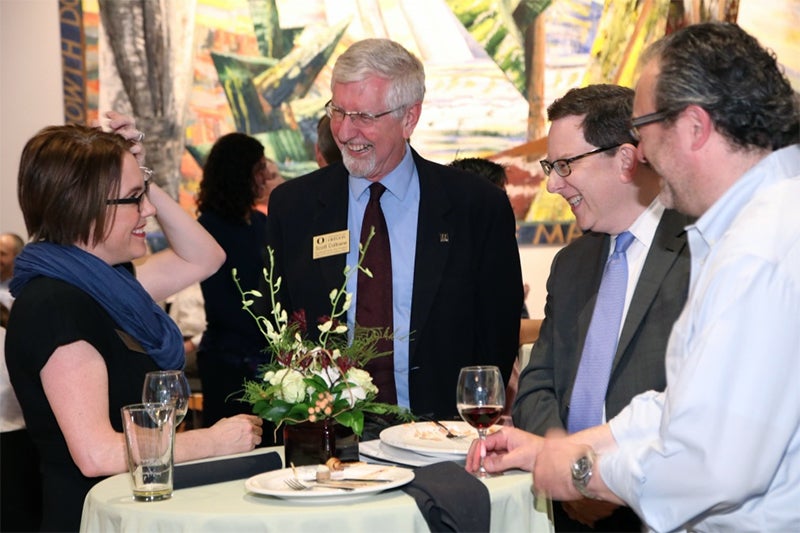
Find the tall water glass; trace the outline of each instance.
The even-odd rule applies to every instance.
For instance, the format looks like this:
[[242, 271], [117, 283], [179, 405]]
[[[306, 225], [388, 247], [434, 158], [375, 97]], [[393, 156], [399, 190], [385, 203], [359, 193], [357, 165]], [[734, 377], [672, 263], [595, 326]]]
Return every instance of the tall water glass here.
[[157, 501], [171, 498], [173, 490], [173, 474], [174, 468], [173, 455], [175, 428], [175, 407], [171, 404], [149, 403], [124, 406], [121, 410], [129, 470], [131, 477], [134, 499], [138, 501]]

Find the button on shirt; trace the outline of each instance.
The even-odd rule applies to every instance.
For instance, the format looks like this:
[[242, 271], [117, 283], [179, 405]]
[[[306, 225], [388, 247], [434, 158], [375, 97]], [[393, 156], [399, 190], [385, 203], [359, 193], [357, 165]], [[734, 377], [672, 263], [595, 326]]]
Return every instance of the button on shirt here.
[[[387, 189], [381, 197], [381, 205], [388, 228], [391, 252], [394, 328], [394, 365], [398, 404], [403, 407], [410, 407], [408, 375], [409, 377], [409, 335], [420, 193], [419, 180], [410, 149], [407, 145], [405, 154], [399, 165], [380, 181]], [[347, 256], [347, 264], [353, 267], [357, 264], [359, 239], [363, 217], [370, 194], [368, 189], [372, 182], [350, 175], [349, 180], [348, 226], [350, 233], [350, 250]], [[357, 275], [352, 275], [347, 284], [347, 291], [353, 294], [353, 302], [347, 314], [347, 319], [350, 333], [354, 331], [354, 325], [357, 294]]]
[[800, 371], [800, 212], [795, 205], [800, 195], [800, 144], [772, 153], [741, 177], [687, 232], [691, 253], [691, 281], [688, 302], [672, 331], [666, 354], [667, 389], [662, 393], [647, 392], [638, 396], [609, 424], [619, 449], [600, 457], [600, 473], [607, 486], [630, 505], [653, 530], [664, 531], [685, 528], [702, 531], [800, 531], [800, 393], [797, 386]]

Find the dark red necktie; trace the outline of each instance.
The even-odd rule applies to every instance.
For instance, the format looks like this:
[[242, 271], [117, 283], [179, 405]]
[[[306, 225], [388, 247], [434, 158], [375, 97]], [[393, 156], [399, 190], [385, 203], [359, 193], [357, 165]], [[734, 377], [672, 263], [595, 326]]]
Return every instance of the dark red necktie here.
[[[370, 228], [374, 227], [375, 234], [372, 239], [361, 264], [372, 272], [372, 279], [359, 270], [357, 281], [356, 312], [356, 325], [363, 327], [379, 327], [393, 332], [392, 274], [390, 245], [387, 225], [380, 204], [380, 197], [386, 189], [381, 183], [373, 183], [370, 187], [370, 198], [365, 211], [361, 231], [361, 244], [365, 243], [369, 235]], [[394, 377], [393, 358], [393, 341], [389, 339], [381, 339], [376, 347], [379, 353], [388, 352], [388, 354], [374, 359], [367, 364], [365, 368], [371, 375], [374, 383], [379, 389], [376, 401], [397, 404], [397, 397]]]

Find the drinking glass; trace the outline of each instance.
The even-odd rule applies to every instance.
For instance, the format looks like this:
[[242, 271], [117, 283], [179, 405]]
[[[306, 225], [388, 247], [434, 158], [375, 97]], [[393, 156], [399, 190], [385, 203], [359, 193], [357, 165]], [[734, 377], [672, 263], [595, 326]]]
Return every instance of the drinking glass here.
[[148, 372], [145, 377], [142, 394], [142, 403], [153, 403], [172, 404], [175, 408], [175, 423], [176, 427], [182, 422], [187, 412], [190, 393], [190, 387], [184, 372], [179, 370], [161, 371]]
[[151, 502], [169, 499], [172, 495], [173, 489], [174, 457], [173, 452], [175, 428], [175, 409], [171, 403], [146, 403], [123, 406], [121, 410], [129, 471], [135, 500]]
[[488, 477], [492, 476], [484, 469], [484, 458], [486, 454], [485, 441], [487, 429], [496, 423], [502, 414], [505, 402], [505, 389], [502, 376], [498, 367], [494, 366], [472, 366], [462, 368], [459, 375], [456, 394], [457, 407], [460, 415], [467, 423], [476, 428], [479, 436], [481, 451], [480, 467], [475, 474], [478, 477]]

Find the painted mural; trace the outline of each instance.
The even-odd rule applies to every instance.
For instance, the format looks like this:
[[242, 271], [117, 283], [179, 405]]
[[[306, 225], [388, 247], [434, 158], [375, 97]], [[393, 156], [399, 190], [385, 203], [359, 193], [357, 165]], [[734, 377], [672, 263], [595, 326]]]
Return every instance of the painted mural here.
[[166, 185], [191, 212], [204, 157], [217, 137], [236, 130], [258, 136], [287, 179], [315, 170], [313, 152], [317, 122], [330, 95], [330, 75], [335, 58], [353, 42], [368, 37], [388, 37], [401, 43], [423, 61], [426, 71], [426, 99], [411, 144], [427, 158], [446, 163], [457, 157], [489, 157], [506, 165], [509, 176], [508, 192], [518, 220], [520, 244], [562, 244], [581, 234], [565, 201], [546, 192], [538, 161], [546, 150], [545, 109], [550, 102], [571, 87], [596, 82], [634, 83], [636, 59], [644, 46], [692, 17], [736, 19], [737, 10], [747, 14], [748, 30], [757, 33], [762, 24], [777, 21], [782, 37], [773, 45], [781, 58], [788, 58], [787, 70], [797, 81], [799, 68], [791, 43], [797, 41], [800, 0], [770, 2], [777, 12], [746, 0], [695, 1], [699, 9], [687, 14], [684, 2], [659, 0], [307, 0], [151, 0], [141, 3], [104, 0], [61, 0], [66, 120], [81, 122], [97, 117], [97, 110], [118, 109], [133, 113], [147, 128], [149, 158]]

